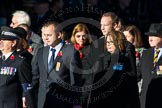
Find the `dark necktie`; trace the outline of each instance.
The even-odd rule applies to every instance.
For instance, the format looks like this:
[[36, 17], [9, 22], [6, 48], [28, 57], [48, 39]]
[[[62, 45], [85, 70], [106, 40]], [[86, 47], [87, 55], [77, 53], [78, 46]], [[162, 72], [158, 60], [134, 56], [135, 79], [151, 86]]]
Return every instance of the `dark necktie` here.
[[2, 56], [2, 62], [6, 61], [5, 60], [5, 56]]
[[158, 55], [160, 51], [157, 47], [157, 49], [155, 49], [155, 52], [153, 62], [153, 66], [155, 66], [158, 58]]
[[50, 71], [52, 67], [54, 62], [55, 52], [56, 50], [52, 48], [51, 47], [52, 54], [50, 60], [48, 64], [48, 73]]
[[0, 61], [2, 64], [5, 60], [5, 56], [1, 56], [1, 61]]

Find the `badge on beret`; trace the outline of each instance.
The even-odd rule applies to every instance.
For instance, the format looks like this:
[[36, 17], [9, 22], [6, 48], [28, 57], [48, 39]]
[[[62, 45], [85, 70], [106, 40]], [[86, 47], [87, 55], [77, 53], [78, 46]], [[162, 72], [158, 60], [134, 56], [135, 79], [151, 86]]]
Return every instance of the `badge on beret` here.
[[156, 66], [156, 69], [157, 75], [162, 75], [162, 66]]
[[60, 69], [61, 64], [62, 63], [58, 62], [56, 64], [56, 71], [59, 71]]

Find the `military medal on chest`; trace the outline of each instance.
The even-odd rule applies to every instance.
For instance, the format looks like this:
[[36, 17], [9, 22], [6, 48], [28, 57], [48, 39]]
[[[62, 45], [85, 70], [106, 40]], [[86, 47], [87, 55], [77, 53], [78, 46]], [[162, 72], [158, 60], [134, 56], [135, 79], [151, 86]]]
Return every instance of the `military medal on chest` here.
[[60, 69], [61, 64], [62, 63], [58, 62], [56, 64], [56, 71], [59, 71]]
[[156, 69], [157, 75], [162, 75], [162, 66], [156, 66]]

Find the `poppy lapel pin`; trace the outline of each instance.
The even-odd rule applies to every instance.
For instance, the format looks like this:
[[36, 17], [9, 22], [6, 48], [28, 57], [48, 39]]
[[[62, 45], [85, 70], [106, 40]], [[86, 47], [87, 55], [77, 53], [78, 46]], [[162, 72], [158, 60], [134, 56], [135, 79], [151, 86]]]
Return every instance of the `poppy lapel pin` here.
[[12, 54], [10, 57], [10, 60], [14, 60], [15, 58], [16, 57]]

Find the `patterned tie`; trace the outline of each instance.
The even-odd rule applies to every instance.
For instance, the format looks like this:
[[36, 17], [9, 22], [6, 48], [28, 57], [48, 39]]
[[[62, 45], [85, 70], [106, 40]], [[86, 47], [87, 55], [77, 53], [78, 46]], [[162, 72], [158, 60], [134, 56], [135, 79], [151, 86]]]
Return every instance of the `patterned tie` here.
[[160, 51], [157, 47], [155, 50], [155, 51], [153, 63], [153, 66], [155, 66], [157, 61], [158, 55]]
[[54, 62], [55, 52], [56, 50], [52, 48], [51, 47], [52, 54], [50, 60], [48, 64], [48, 73], [50, 71], [52, 67]]

